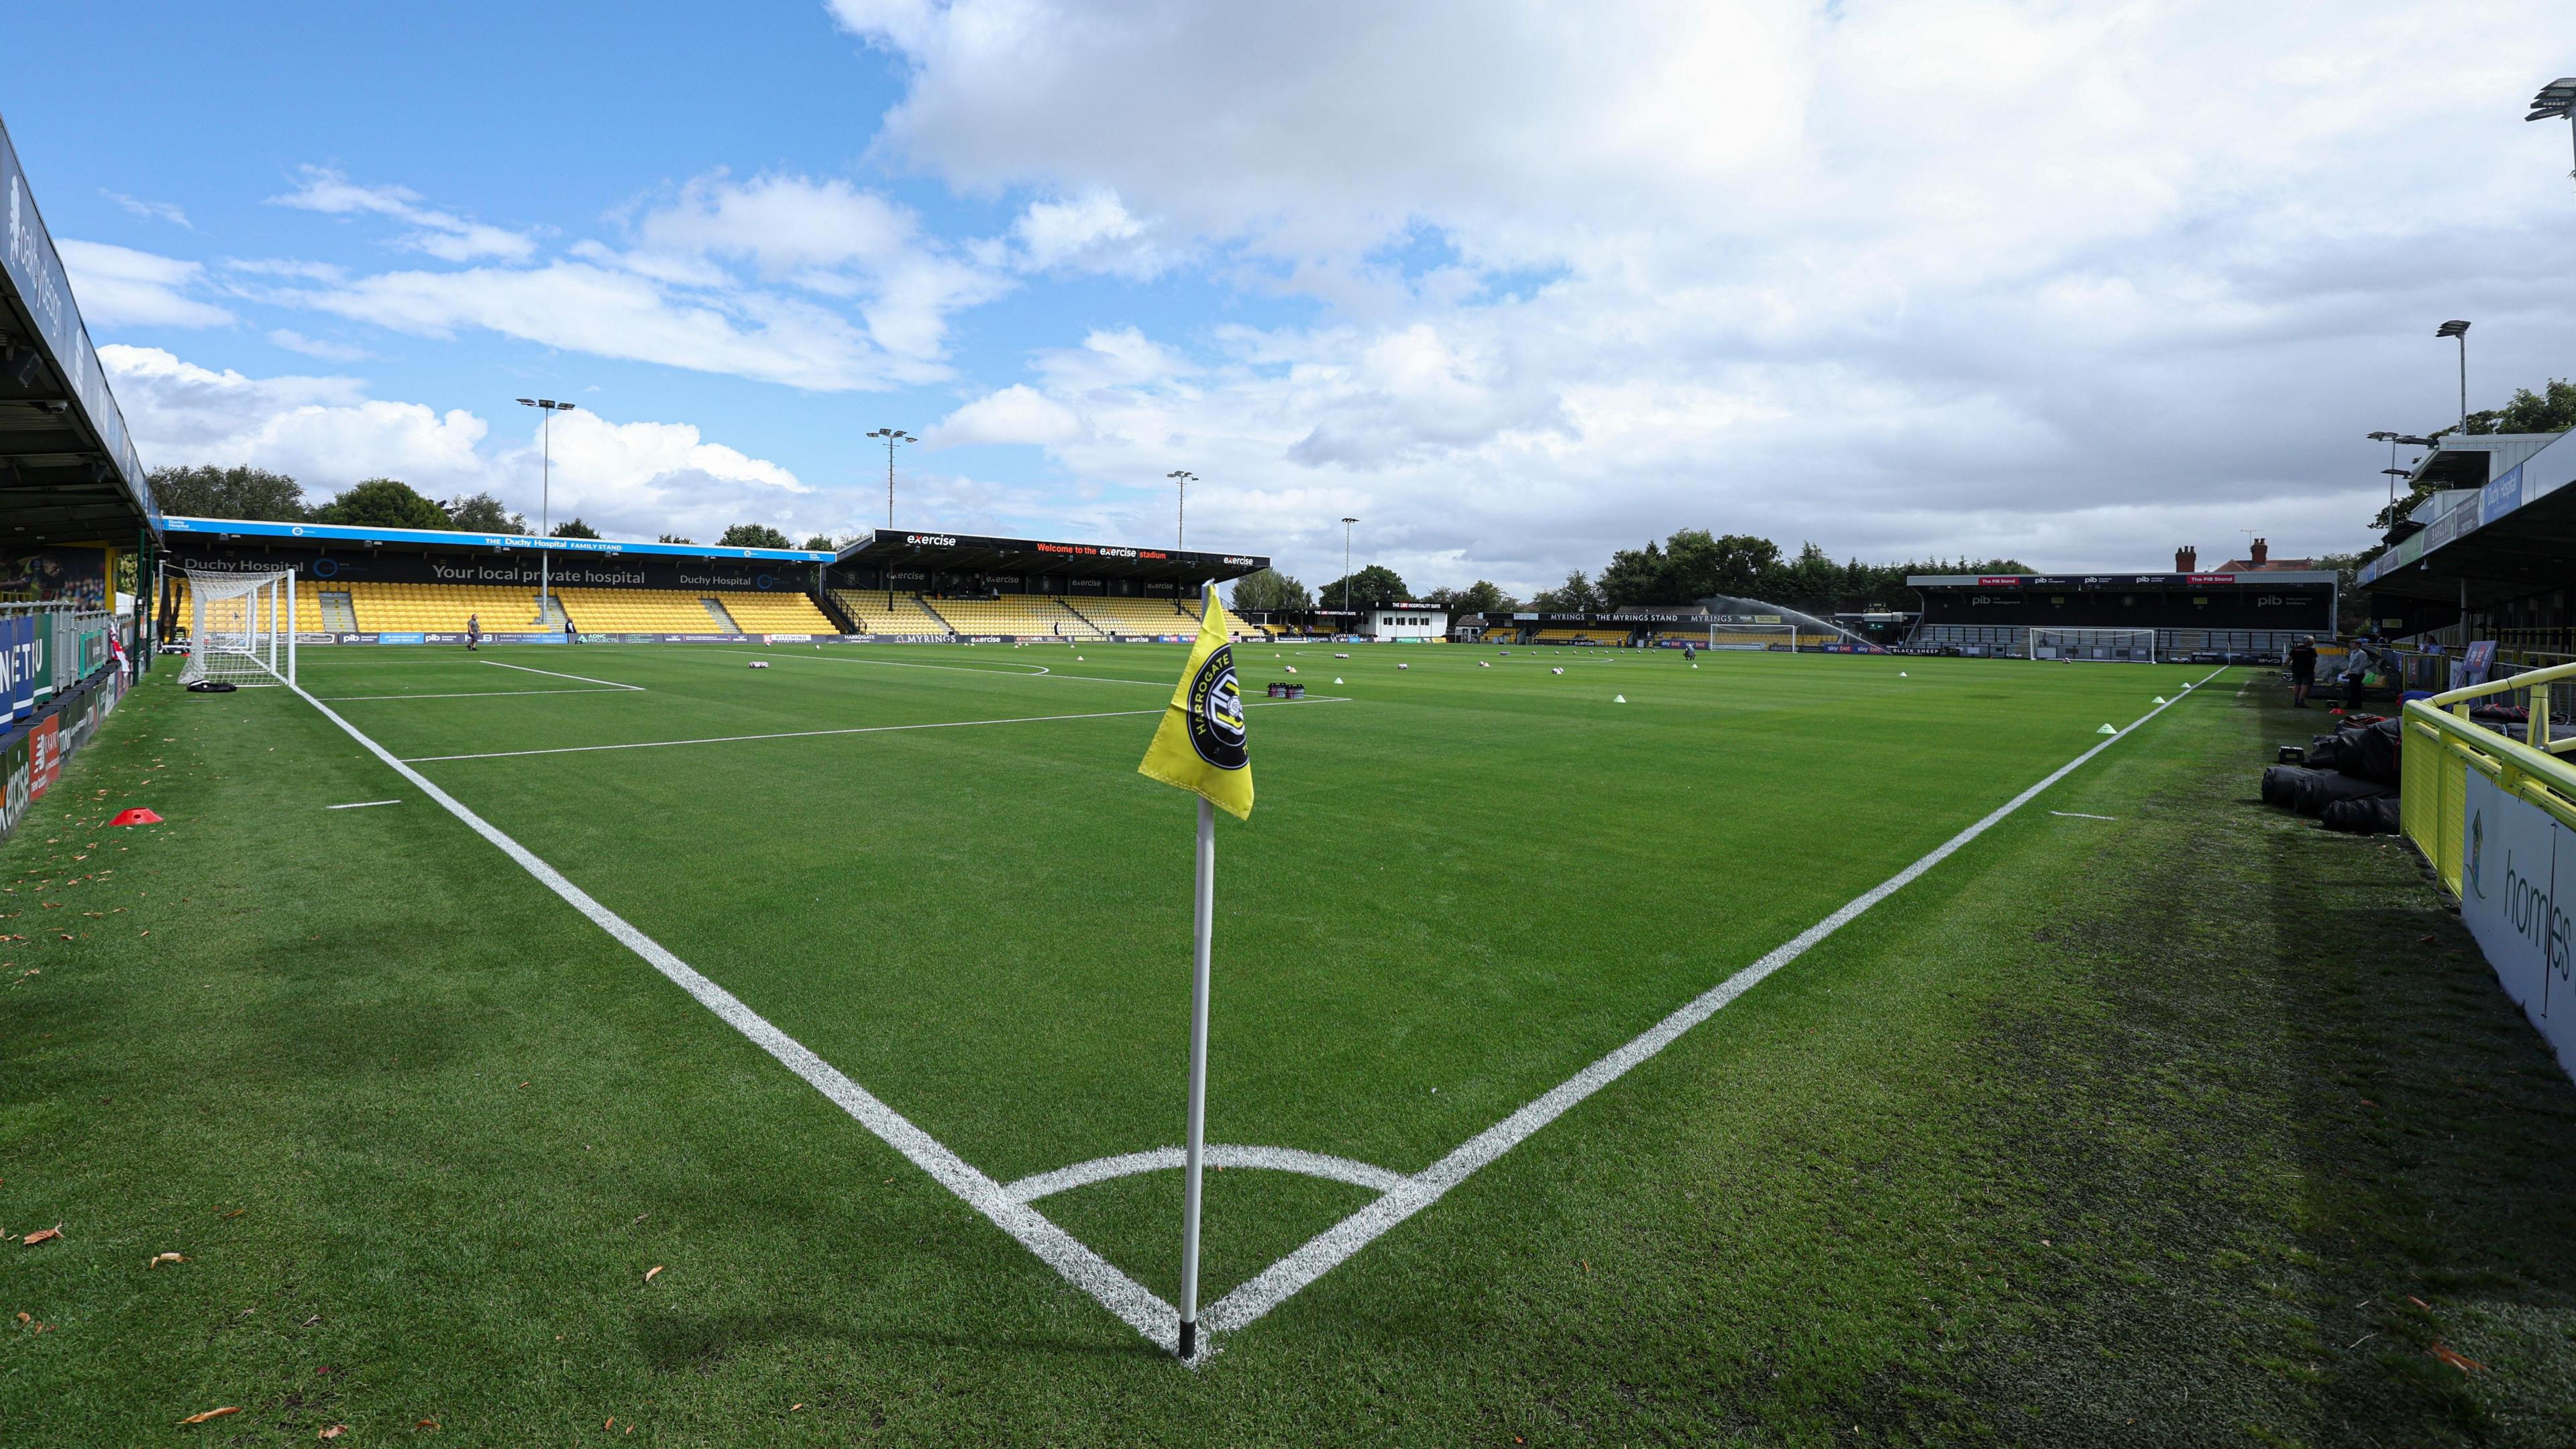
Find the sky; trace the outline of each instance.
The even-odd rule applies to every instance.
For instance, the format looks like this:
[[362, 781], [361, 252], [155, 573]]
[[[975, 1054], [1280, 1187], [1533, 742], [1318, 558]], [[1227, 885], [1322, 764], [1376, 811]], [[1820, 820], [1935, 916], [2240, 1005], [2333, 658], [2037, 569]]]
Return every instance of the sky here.
[[[2214, 563], [2261, 533], [2279, 556], [2364, 546], [2390, 457], [2366, 432], [2434, 429], [2458, 413], [2457, 353], [2433, 328], [2466, 317], [2471, 408], [2576, 370], [2576, 187], [2566, 124], [2521, 122], [2525, 99], [2576, 64], [2576, 6], [2527, 0], [2394, 4], [1702, 0], [1600, 4], [1322, 0], [1282, 8], [1143, 0], [790, 0], [721, 8], [659, 4], [194, 7], [91, 2], [0, 14], [1, 110], [146, 464], [249, 464], [293, 474], [314, 499], [375, 475], [642, 538], [765, 521], [801, 539], [886, 524], [885, 426], [920, 435], [895, 458], [896, 527], [1145, 544], [1176, 540], [1175, 470], [1188, 470], [1187, 546], [1266, 555], [1311, 584], [1341, 573], [1344, 541], [1422, 590], [1487, 578], [1523, 594], [1685, 526], [1755, 534], [1868, 560], [2012, 556], [2047, 571], [2162, 568], [2182, 543]], [[561, 398], [541, 500], [538, 416], [518, 396]]]

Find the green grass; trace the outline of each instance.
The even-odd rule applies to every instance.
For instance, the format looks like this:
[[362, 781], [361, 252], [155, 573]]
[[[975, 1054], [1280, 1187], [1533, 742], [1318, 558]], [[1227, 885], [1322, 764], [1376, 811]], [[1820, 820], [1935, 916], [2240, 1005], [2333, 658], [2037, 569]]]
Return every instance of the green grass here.
[[[0, 1442], [309, 1441], [320, 1427], [502, 1444], [600, 1435], [666, 1442], [2247, 1442], [2563, 1442], [2571, 1430], [2576, 1100], [2397, 846], [2325, 837], [2242, 802], [2263, 750], [2302, 721], [2213, 684], [1247, 1330], [1197, 1374], [1180, 1369], [282, 691], [190, 698], [161, 675], [134, 695], [7, 848], [20, 948], [0, 1010], [0, 1228], [66, 1225], [61, 1243], [0, 1246], [0, 1312], [54, 1325], [0, 1333]], [[1250, 826], [1222, 820], [1211, 1139], [1304, 1148], [1413, 1172], [1888, 875], [2206, 670], [1727, 655], [1705, 660], [1313, 648], [1243, 652], [1251, 692], [1291, 662], [1323, 701], [1252, 712], [1260, 806]], [[644, 692], [375, 700], [350, 696], [579, 687], [446, 650], [308, 650], [305, 685], [407, 758], [1055, 715], [1107, 717], [423, 763], [438, 784], [996, 1179], [1179, 1141], [1187, 998], [1189, 801], [1133, 773], [1180, 650], [661, 648], [487, 650], [488, 659], [642, 685]], [[1367, 1200], [1359, 1188], [1242, 1169], [1209, 1179], [1209, 1300]], [[1178, 1174], [1161, 1172], [1045, 1199], [1045, 1212], [1158, 1294], [1176, 1293]], [[103, 833], [108, 809], [151, 803], [169, 825]], [[2428, 1357], [2436, 1337], [2492, 1367], [2470, 1379]], [[247, 1412], [189, 1431], [171, 1421], [222, 1403]]]

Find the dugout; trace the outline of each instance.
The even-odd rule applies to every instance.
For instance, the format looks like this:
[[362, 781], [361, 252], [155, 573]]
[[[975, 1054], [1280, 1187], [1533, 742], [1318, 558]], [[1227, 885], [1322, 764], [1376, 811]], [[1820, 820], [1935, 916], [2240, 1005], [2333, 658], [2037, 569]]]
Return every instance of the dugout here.
[[2213, 662], [2276, 663], [2302, 633], [2330, 639], [2334, 634], [2338, 575], [2332, 570], [2277, 569], [2195, 573], [2186, 549], [2171, 573], [1962, 575], [1908, 576], [1925, 605], [1908, 647], [1988, 657], [2027, 657], [2033, 628], [2155, 630], [2155, 657]]
[[2388, 531], [2385, 551], [2360, 570], [2357, 582], [2369, 591], [2373, 624], [2384, 634], [2454, 650], [2470, 640], [2495, 640], [2501, 655], [2518, 663], [2544, 665], [2576, 660], [2576, 618], [2569, 613], [2569, 589], [2576, 576], [2576, 475], [2576, 434], [2504, 434], [2443, 439], [2416, 465], [2412, 479], [2438, 485]]

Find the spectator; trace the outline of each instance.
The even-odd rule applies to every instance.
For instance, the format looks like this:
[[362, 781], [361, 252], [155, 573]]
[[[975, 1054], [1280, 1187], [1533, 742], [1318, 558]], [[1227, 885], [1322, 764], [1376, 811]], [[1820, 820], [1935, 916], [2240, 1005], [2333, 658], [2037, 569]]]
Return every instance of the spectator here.
[[2287, 653], [2294, 708], [2304, 709], [2308, 707], [2308, 697], [2314, 681], [2317, 653], [2313, 637], [2302, 635]]

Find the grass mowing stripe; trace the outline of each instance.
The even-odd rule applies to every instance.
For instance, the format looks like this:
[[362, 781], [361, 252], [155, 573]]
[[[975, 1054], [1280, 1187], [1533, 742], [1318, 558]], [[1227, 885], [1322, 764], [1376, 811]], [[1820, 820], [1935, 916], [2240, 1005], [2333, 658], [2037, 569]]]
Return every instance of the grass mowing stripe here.
[[[2059, 768], [1861, 896], [1682, 1007], [1651, 1028], [1483, 1132], [1224, 1296], [1203, 1314], [1211, 1333], [1231, 1332], [1248, 1325], [1576, 1105], [1652, 1056], [1855, 918], [1923, 874], [2172, 705], [2168, 700]], [[2185, 698], [2225, 671], [2223, 665], [2178, 698]]]
[[640, 687], [616, 685], [612, 686], [569, 689], [502, 690], [432, 693], [409, 693], [357, 696], [341, 696], [321, 697], [331, 702], [353, 702], [412, 699], [441, 699], [487, 697], [506, 697], [611, 692], [642, 692]]
[[[1045, 716], [932, 722], [657, 741], [561, 747], [451, 755], [410, 757], [409, 763], [444, 762], [755, 741], [973, 727], [977, 726], [1098, 719], [1160, 714], [1162, 709], [1140, 709]], [[1313, 697], [1301, 700], [1245, 701], [1246, 708], [1258, 705], [1352, 702], [1346, 697]]]
[[817, 660], [791, 653], [758, 652], [741, 650], [709, 650], [710, 653], [752, 654], [756, 657], [795, 659], [801, 662], [832, 662], [996, 675], [1007, 677], [1040, 678], [1162, 687], [1160, 681], [1057, 673], [1049, 666], [1030, 666], [1026, 669], [932, 664], [825, 654]]
[[583, 683], [603, 686], [614, 689], [644, 692], [644, 687], [521, 665], [511, 664], [489, 659], [480, 662], [490, 667], [498, 667], [577, 681]]
[[1137, 1331], [1168, 1350], [1177, 1349], [1177, 1311], [860, 1086], [576, 886], [555, 869], [453, 798], [299, 687], [295, 692], [351, 737], [590, 920], [843, 1109], [849, 1115]]

